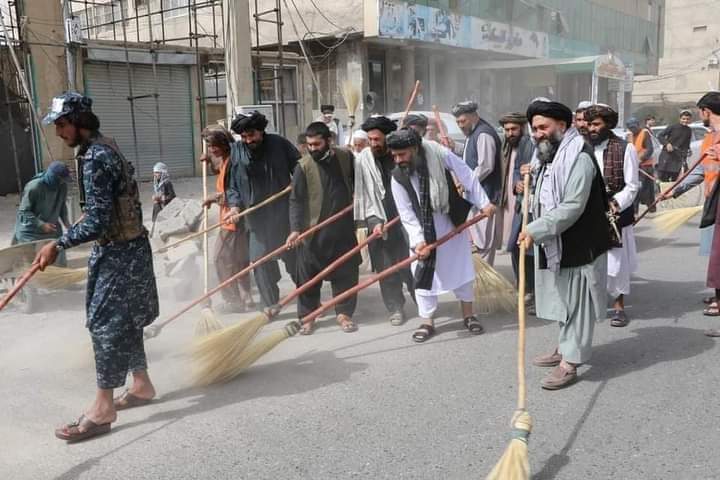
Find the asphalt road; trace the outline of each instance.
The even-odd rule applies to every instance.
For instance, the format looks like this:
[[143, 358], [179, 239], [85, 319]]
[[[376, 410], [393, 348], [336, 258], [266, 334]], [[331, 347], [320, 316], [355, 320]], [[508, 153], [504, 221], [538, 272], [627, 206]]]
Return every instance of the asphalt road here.
[[[110, 435], [71, 446], [53, 437], [53, 427], [76, 417], [94, 394], [94, 369], [85, 333], [82, 291], [55, 293], [44, 298], [44, 313], [25, 315], [11, 311], [0, 313], [0, 439], [0, 479], [483, 479], [507, 447], [515, 398], [515, 317], [506, 314], [483, 317], [487, 333], [473, 338], [461, 329], [457, 302], [447, 297], [441, 309], [439, 335], [424, 345], [414, 345], [410, 337], [417, 318], [400, 327], [390, 327], [376, 287], [361, 294], [356, 318], [361, 329], [355, 334], [343, 334], [328, 316], [312, 337], [296, 337], [287, 341], [229, 384], [200, 389], [190, 387], [192, 363], [188, 353], [198, 312], [192, 312], [147, 344], [151, 373], [160, 395], [153, 405], [121, 413]], [[593, 360], [581, 369], [581, 381], [567, 390], [547, 392], [538, 387], [545, 370], [529, 367], [529, 408], [536, 424], [529, 447], [533, 479], [720, 479], [718, 391], [718, 342], [702, 335], [703, 328], [720, 325], [720, 320], [701, 316], [706, 260], [697, 255], [698, 232], [694, 223], [666, 239], [657, 238], [649, 222], [637, 232], [641, 260], [628, 304], [631, 323], [626, 329], [612, 329], [606, 321], [597, 325]], [[530, 357], [555, 347], [556, 324], [530, 319], [527, 350]], [[162, 318], [183, 304], [173, 299], [173, 284], [161, 279]], [[500, 255], [498, 270], [509, 276], [509, 256]], [[241, 318], [229, 316], [222, 319], [227, 325]], [[281, 328], [282, 319], [268, 328]], [[283, 319], [293, 318], [291, 307]]]

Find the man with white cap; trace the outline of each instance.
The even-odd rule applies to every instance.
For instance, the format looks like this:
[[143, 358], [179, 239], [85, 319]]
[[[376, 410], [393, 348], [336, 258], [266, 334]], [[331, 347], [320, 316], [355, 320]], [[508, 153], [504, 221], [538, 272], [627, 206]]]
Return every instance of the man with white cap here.
[[369, 144], [368, 133], [361, 129], [360, 129], [353, 132], [352, 137], [352, 150], [356, 155], [363, 151]]
[[580, 101], [575, 111], [574, 122], [574, 126], [581, 135], [587, 139], [588, 133], [588, 123], [586, 119], [584, 114], [587, 109], [592, 106], [592, 102], [588, 101]]

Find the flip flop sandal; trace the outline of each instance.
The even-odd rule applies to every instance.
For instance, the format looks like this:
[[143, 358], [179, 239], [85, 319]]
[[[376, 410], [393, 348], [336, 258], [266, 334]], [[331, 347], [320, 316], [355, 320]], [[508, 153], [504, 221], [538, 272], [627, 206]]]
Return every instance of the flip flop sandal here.
[[630, 323], [624, 311], [619, 310], [615, 310], [611, 319], [610, 324], [613, 327], [621, 327], [619, 328], [625, 327]]
[[[77, 421], [73, 422], [55, 430], [55, 436], [60, 439], [68, 442], [66, 443], [74, 443], [111, 432], [111, 423], [99, 424], [94, 423], [83, 414], [79, 417]], [[84, 429], [81, 432], [80, 428]]]
[[315, 323], [314, 321], [312, 322], [303, 324], [303, 325], [298, 332], [298, 334], [306, 336], [312, 335], [314, 333], [315, 327]]
[[144, 399], [137, 396], [131, 393], [126, 389], [117, 397], [113, 399], [114, 406], [116, 410], [124, 410], [137, 407], [144, 406], [152, 402], [154, 399]]
[[703, 310], [703, 315], [713, 317], [720, 316], [720, 309], [718, 306], [717, 302], [716, 302], [709, 304], [708, 307]]
[[426, 341], [431, 338], [435, 333], [435, 329], [433, 325], [427, 324], [423, 324], [417, 329], [416, 329], [412, 336], [413, 340], [418, 343], [422, 343]]
[[358, 329], [357, 325], [350, 319], [346, 319], [348, 320], [338, 320], [338, 324], [339, 324], [343, 332], [347, 333], [351, 333], [357, 331]]
[[465, 328], [467, 328], [469, 332], [475, 335], [483, 334], [484, 330], [482, 325], [478, 319], [474, 316], [471, 316], [464, 319], [464, 324]]

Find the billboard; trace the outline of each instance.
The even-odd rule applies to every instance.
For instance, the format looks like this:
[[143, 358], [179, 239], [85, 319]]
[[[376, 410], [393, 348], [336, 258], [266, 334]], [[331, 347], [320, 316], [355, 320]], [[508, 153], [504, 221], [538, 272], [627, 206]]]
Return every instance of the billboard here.
[[460, 15], [443, 9], [394, 0], [379, 0], [379, 36], [385, 38], [420, 41], [471, 49], [507, 53], [530, 58], [549, 58], [549, 41], [547, 33], [531, 31], [510, 25], [469, 16]]

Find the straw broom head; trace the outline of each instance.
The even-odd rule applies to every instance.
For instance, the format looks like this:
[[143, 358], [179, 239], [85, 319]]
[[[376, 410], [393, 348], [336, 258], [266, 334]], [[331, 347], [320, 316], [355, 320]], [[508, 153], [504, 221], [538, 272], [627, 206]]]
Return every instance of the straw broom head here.
[[473, 259], [475, 275], [474, 289], [478, 312], [489, 314], [494, 312], [501, 311], [511, 312], [515, 310], [517, 305], [517, 293], [513, 285], [495, 270], [476, 253], [473, 253]]
[[217, 318], [212, 309], [208, 305], [201, 310], [199, 318], [195, 326], [195, 335], [199, 337], [204, 337], [214, 332], [222, 330], [224, 326], [221, 321]]
[[270, 317], [264, 313], [259, 313], [255, 317], [215, 332], [197, 340], [194, 346], [193, 354], [196, 365], [194, 376], [196, 385], [207, 385], [226, 381], [234, 377], [238, 359], [263, 326], [269, 323]]
[[657, 230], [666, 235], [670, 234], [686, 223], [702, 211], [703, 207], [701, 206], [693, 206], [695, 207], [679, 208], [670, 210], [660, 213], [652, 220], [654, 225]]
[[532, 419], [527, 411], [517, 411], [513, 419], [512, 426], [512, 440], [499, 461], [494, 468], [486, 478], [486, 480], [530, 480], [530, 471], [528, 455], [528, 438], [532, 429]]
[[350, 81], [347, 80], [342, 83], [342, 87], [341, 91], [349, 116], [354, 116], [358, 108], [360, 100], [360, 89]]
[[49, 266], [42, 272], [37, 272], [32, 281], [33, 285], [37, 287], [50, 290], [61, 289], [85, 280], [87, 277], [87, 268], [79, 268], [75, 269]]

